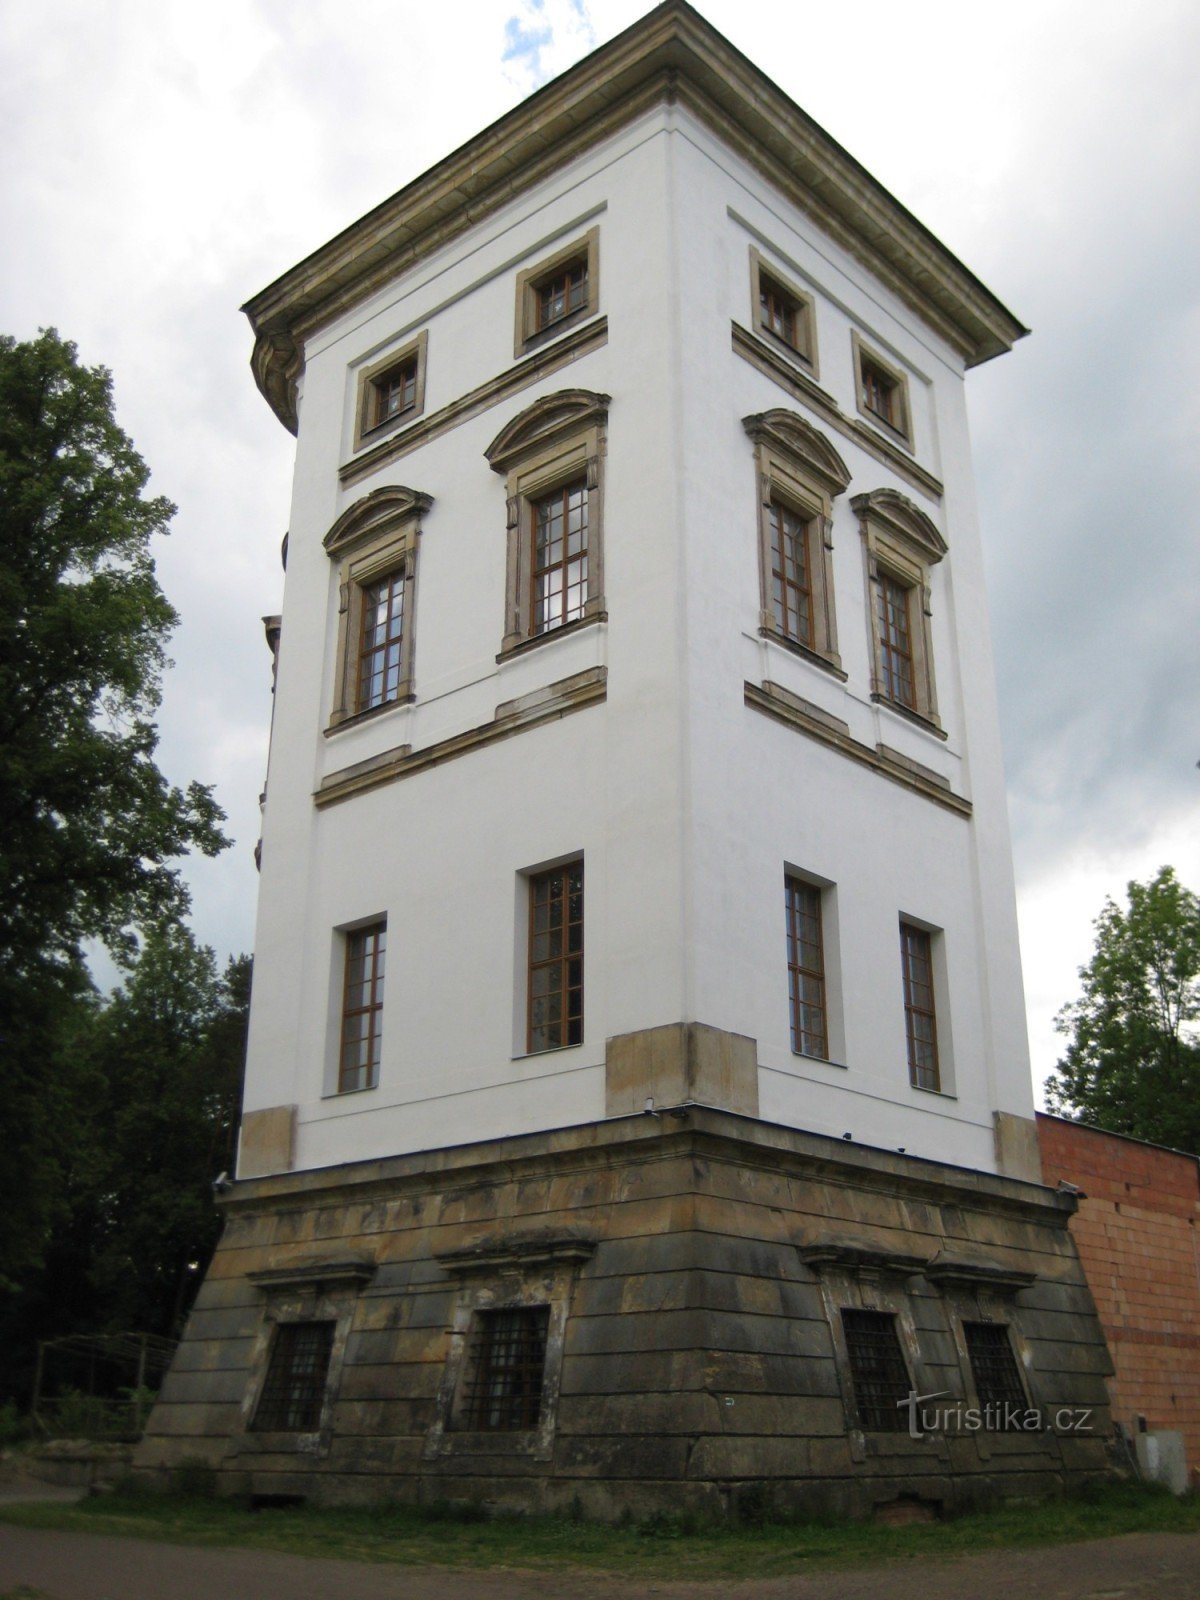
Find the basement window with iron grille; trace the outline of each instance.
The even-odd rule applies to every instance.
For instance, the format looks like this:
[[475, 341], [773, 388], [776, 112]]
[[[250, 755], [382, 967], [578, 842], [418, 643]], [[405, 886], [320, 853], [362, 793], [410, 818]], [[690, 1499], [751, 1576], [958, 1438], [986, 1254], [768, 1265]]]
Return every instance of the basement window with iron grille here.
[[480, 1311], [475, 1314], [468, 1357], [468, 1376], [460, 1427], [478, 1431], [520, 1431], [536, 1429], [540, 1418], [550, 1311], [549, 1305]]
[[255, 1431], [314, 1432], [319, 1428], [325, 1396], [335, 1328], [334, 1321], [282, 1323], [276, 1329], [267, 1373], [252, 1425]]
[[1029, 1404], [1012, 1347], [1007, 1326], [1001, 1323], [964, 1322], [963, 1329], [978, 1400], [981, 1407], [993, 1407], [1007, 1415], [1013, 1410], [1025, 1411]]
[[907, 1430], [909, 1413], [905, 1404], [913, 1391], [896, 1328], [896, 1319], [893, 1314], [857, 1309], [842, 1309], [841, 1318], [859, 1422], [863, 1430], [897, 1432]]

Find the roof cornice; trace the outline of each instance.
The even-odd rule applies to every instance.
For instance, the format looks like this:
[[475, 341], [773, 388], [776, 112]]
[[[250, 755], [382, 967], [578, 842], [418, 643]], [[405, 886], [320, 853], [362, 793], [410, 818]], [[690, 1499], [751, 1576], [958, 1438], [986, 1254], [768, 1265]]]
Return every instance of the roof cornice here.
[[296, 431], [295, 392], [305, 338], [421, 259], [657, 104], [681, 102], [888, 287], [973, 366], [1003, 352], [1028, 331], [980, 281], [810, 117], [683, 0], [667, 1], [541, 89], [280, 277], [244, 305], [257, 339], [252, 364], [259, 387], [284, 425]]

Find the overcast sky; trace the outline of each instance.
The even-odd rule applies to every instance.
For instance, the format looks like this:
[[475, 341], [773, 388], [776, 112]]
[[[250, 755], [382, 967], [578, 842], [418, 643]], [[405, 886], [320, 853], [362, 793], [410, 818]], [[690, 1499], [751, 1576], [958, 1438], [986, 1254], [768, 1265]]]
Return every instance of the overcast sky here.
[[[853, 154], [1035, 331], [1013, 353], [971, 373], [968, 389], [989, 573], [1035, 1078], [1057, 1059], [1053, 1013], [1073, 996], [1103, 898], [1168, 861], [1200, 891], [1198, 448], [1200, 441], [1200, 7], [1191, 0], [1011, 0], [1004, 8], [944, 0], [827, 5], [705, 0], [703, 13]], [[222, 955], [252, 947], [256, 878], [252, 861], [269, 714], [269, 664], [259, 618], [278, 608], [293, 444], [253, 387], [242, 301], [559, 71], [650, 8], [636, 0], [219, 0], [10, 0], [0, 12], [0, 165], [5, 244], [0, 261], [0, 330], [24, 338], [49, 323], [114, 372], [118, 415], [179, 513], [158, 557], [162, 586], [182, 614], [161, 716], [161, 764], [172, 779], [213, 782], [238, 844], [217, 861], [188, 863], [197, 933]]]

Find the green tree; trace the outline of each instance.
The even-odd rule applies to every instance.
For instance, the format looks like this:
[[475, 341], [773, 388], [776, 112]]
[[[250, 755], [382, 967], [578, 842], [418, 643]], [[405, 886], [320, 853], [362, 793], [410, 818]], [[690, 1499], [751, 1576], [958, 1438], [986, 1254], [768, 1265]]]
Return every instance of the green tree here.
[[1082, 995], [1061, 1010], [1055, 1026], [1069, 1039], [1065, 1054], [1046, 1086], [1050, 1109], [1105, 1129], [1200, 1154], [1200, 899], [1177, 881], [1173, 869], [1164, 866], [1149, 883], [1129, 882], [1126, 907], [1108, 900], [1096, 921], [1096, 951], [1080, 972]]
[[130, 951], [131, 927], [181, 917], [188, 900], [175, 861], [190, 848], [213, 854], [223, 847], [222, 814], [205, 786], [171, 787], [155, 763], [157, 707], [167, 638], [177, 619], [156, 582], [149, 541], [166, 530], [174, 508], [164, 498], [144, 495], [149, 472], [114, 418], [110, 375], [79, 364], [74, 346], [48, 329], [28, 343], [0, 337], [0, 1289], [36, 1261], [53, 1214], [54, 1095], [46, 1083], [58, 1070], [62, 1007], [82, 1001], [87, 987], [79, 952], [84, 941], [98, 937], [119, 955]]

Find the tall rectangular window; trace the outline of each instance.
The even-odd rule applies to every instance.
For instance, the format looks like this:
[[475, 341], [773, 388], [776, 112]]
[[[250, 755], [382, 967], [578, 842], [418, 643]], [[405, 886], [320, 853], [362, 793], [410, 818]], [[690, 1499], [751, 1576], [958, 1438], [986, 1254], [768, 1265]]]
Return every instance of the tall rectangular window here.
[[940, 1090], [931, 936], [928, 932], [902, 921], [900, 928], [907, 1051], [910, 1080], [914, 1087], [932, 1090]]
[[335, 1327], [334, 1321], [308, 1321], [281, 1324], [276, 1327], [267, 1373], [252, 1424], [255, 1431], [313, 1432], [319, 1427], [325, 1395]]
[[381, 922], [349, 933], [346, 938], [346, 959], [338, 1086], [339, 1093], [374, 1088], [378, 1081], [380, 1059], [386, 946], [386, 923]]
[[528, 1430], [538, 1426], [546, 1360], [549, 1306], [483, 1310], [475, 1314], [462, 1426], [469, 1430], [493, 1431]]
[[529, 883], [529, 934], [527, 1050], [531, 1053], [580, 1044], [583, 1037], [583, 861], [579, 860], [532, 877]]
[[894, 1314], [849, 1308], [840, 1312], [859, 1422], [863, 1429], [894, 1432], [907, 1430], [909, 1412], [902, 1404], [911, 1394], [911, 1383], [896, 1328]]
[[916, 701], [910, 616], [910, 589], [887, 573], [880, 573], [877, 587], [881, 692], [889, 699], [910, 709], [916, 709]]
[[820, 890], [790, 875], [785, 878], [785, 893], [792, 1049], [800, 1054], [823, 1058], [828, 1057], [828, 1041], [825, 974]]
[[569, 483], [532, 501], [533, 544], [531, 612], [533, 635], [539, 635], [583, 617], [588, 593], [588, 491], [585, 479]]
[[813, 603], [809, 547], [811, 523], [777, 501], [772, 500], [768, 511], [771, 553], [771, 596], [776, 626], [784, 636], [807, 646], [813, 643], [812, 609]]
[[1028, 1403], [1006, 1326], [998, 1323], [964, 1322], [963, 1329], [976, 1392], [981, 1406], [1010, 1407], [1024, 1410]]
[[406, 578], [401, 569], [363, 587], [358, 682], [356, 707], [360, 712], [398, 699], [402, 671]]

